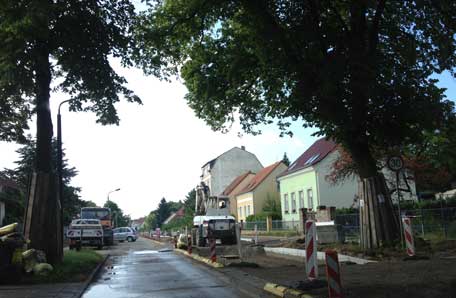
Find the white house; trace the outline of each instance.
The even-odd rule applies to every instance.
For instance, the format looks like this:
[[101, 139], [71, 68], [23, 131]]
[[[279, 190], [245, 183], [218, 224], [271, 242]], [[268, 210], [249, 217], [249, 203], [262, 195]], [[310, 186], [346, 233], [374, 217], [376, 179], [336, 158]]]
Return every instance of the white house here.
[[263, 167], [257, 157], [252, 153], [245, 150], [243, 146], [241, 148], [235, 147], [227, 151], [215, 158], [209, 161], [202, 166], [201, 182], [203, 182], [209, 187], [210, 195], [220, 195], [235, 178], [249, 171], [256, 173], [262, 169]]

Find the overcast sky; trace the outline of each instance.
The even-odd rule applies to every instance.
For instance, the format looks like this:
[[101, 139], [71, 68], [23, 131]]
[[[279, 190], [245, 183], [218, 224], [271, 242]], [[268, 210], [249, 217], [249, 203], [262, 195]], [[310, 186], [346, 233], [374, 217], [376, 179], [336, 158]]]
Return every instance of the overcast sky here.
[[[186, 194], [198, 183], [203, 164], [235, 146], [246, 146], [246, 150], [256, 154], [262, 164], [266, 166], [282, 158], [286, 151], [291, 161], [296, 158], [316, 139], [310, 136], [314, 130], [303, 129], [299, 123], [294, 124], [295, 136], [279, 138], [279, 129], [273, 126], [265, 128], [263, 134], [259, 136], [246, 135], [238, 137], [239, 128], [235, 126], [229, 134], [214, 132], [201, 120], [196, 118], [193, 111], [187, 106], [184, 97], [186, 89], [181, 82], [166, 83], [152, 77], [145, 77], [140, 70], [132, 69], [123, 69], [115, 64], [116, 70], [127, 78], [129, 87], [142, 99], [143, 105], [123, 102], [116, 105], [121, 121], [120, 126], [101, 126], [95, 122], [94, 114], [69, 112], [67, 105], [62, 106], [63, 143], [70, 165], [75, 166], [80, 173], [71, 183], [82, 188], [81, 197], [101, 205], [106, 201], [108, 191], [118, 188], [122, 189], [110, 195], [110, 199], [116, 202], [125, 212], [135, 218], [146, 215], [157, 206], [160, 199], [164, 197], [168, 200], [184, 199]], [[11, 143], [0, 142], [0, 169], [5, 167], [12, 168], [17, 157], [15, 150], [19, 147]], [[53, 94], [50, 99], [55, 132], [57, 107], [60, 102], [68, 98], [65, 94]], [[30, 133], [35, 136], [35, 122], [32, 122]]]
[[[146, 77], [138, 69], [124, 69], [115, 63], [114, 68], [128, 80], [128, 86], [143, 100], [143, 105], [123, 102], [116, 105], [121, 121], [120, 126], [102, 126], [96, 123], [94, 114], [69, 112], [66, 105], [62, 108], [63, 130], [63, 141], [69, 163], [77, 168], [79, 174], [71, 183], [82, 188], [81, 197], [101, 205], [106, 201], [108, 192], [117, 188], [122, 189], [110, 195], [110, 199], [114, 201], [128, 214], [135, 218], [146, 215], [155, 208], [162, 197], [175, 201], [182, 199], [198, 183], [202, 165], [234, 146], [246, 146], [247, 150], [255, 154], [264, 166], [280, 160], [286, 151], [292, 162], [317, 139], [310, 136], [315, 130], [302, 128], [300, 123], [296, 123], [292, 126], [295, 136], [279, 138], [279, 130], [274, 126], [265, 127], [261, 136], [244, 135], [238, 138], [239, 127], [234, 127], [228, 135], [214, 132], [201, 120], [197, 119], [184, 100], [186, 89], [181, 82], [176, 81], [172, 83], [162, 82], [152, 77]], [[19, 147], [12, 143], [0, 142], [0, 168], [14, 168], [14, 161], [18, 159], [15, 150]], [[452, 99], [456, 99], [456, 80], [446, 73], [441, 78], [440, 86], [448, 88], [446, 95]], [[60, 102], [68, 98], [65, 94], [55, 94], [51, 95], [51, 109], [55, 129], [57, 107]], [[30, 133], [35, 136], [35, 122], [32, 122]]]

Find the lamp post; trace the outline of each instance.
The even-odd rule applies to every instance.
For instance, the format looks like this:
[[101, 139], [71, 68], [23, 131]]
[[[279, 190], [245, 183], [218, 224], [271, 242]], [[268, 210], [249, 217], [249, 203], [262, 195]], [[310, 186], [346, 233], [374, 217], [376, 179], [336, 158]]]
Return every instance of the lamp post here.
[[59, 197], [60, 207], [63, 214], [63, 173], [62, 175], [63, 169], [63, 163], [62, 134], [61, 116], [61, 112], [60, 112], [62, 104], [69, 102], [71, 100], [65, 100], [60, 103], [58, 107], [57, 122], [57, 146], [58, 144], [57, 156], [58, 168], [57, 166], [58, 176], [58, 185]]
[[63, 206], [64, 208], [63, 199], [63, 161], [62, 136], [61, 119], [61, 115], [60, 111], [62, 104], [69, 102], [71, 100], [65, 100], [60, 103], [58, 107], [57, 120], [57, 164], [58, 186], [58, 202], [60, 206], [60, 238], [61, 236], [60, 242], [63, 245], [63, 240], [64, 236], [63, 229]]
[[114, 192], [116, 192], [120, 190], [120, 188], [118, 188], [114, 190], [108, 192], [107, 196], [107, 200], [109, 203], [109, 195]]

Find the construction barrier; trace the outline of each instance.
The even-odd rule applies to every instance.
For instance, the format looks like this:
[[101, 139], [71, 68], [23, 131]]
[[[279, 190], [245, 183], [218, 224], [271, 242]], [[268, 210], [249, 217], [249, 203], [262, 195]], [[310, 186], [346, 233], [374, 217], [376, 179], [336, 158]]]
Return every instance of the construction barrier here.
[[191, 235], [188, 235], [187, 242], [187, 249], [189, 254], [191, 255], [192, 253], [192, 239]]
[[332, 250], [328, 250], [325, 252], [326, 270], [327, 280], [328, 284], [329, 298], [342, 298], [343, 296], [341, 283], [340, 278], [340, 268], [338, 260], [338, 255], [336, 251]]
[[409, 256], [415, 256], [415, 249], [413, 233], [411, 222], [411, 219], [408, 217], [402, 217], [403, 228], [404, 232], [404, 236], [406, 244], [406, 251]]
[[210, 241], [210, 258], [213, 263], [217, 262], [216, 261], [216, 240], [215, 238], [211, 238]]
[[307, 220], [305, 224], [305, 238], [306, 260], [306, 274], [308, 279], [316, 279], [318, 276], [318, 267], [317, 252], [316, 229], [315, 221], [311, 220]]

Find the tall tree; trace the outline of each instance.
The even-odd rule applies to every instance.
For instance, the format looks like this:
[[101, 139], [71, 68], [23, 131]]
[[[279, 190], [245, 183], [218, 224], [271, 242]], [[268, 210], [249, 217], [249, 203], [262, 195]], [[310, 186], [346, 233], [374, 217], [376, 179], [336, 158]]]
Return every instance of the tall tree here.
[[98, 117], [98, 122], [104, 124], [119, 123], [114, 104], [120, 100], [120, 93], [127, 101], [140, 102], [139, 98], [125, 87], [126, 80], [111, 68], [108, 57], [118, 58], [124, 66], [132, 66], [129, 56], [134, 46], [132, 42], [130, 30], [135, 19], [135, 9], [129, 0], [103, 0], [99, 1], [83, 0], [38, 0], [12, 1], [0, 0], [0, 138], [4, 140], [23, 140], [23, 132], [27, 125], [27, 121], [35, 112], [37, 121], [36, 160], [34, 166], [36, 181], [35, 195], [27, 212], [29, 219], [26, 225], [26, 232], [30, 237], [32, 247], [44, 250], [51, 263], [61, 260], [63, 250], [60, 241], [60, 227], [59, 208], [51, 159], [51, 139], [53, 134], [50, 107], [51, 82], [55, 82], [56, 88], [68, 94], [71, 101], [70, 108], [75, 111], [93, 111]]
[[170, 206], [164, 197], [160, 201], [160, 202], [156, 211], [155, 210], [156, 217], [156, 221], [158, 226], [161, 226], [164, 221], [170, 216], [171, 212]]
[[290, 164], [290, 161], [285, 151], [282, 159], [282, 162], [287, 166], [291, 165]]
[[106, 208], [110, 208], [112, 217], [115, 225], [115, 227], [122, 227], [129, 226], [131, 221], [131, 219], [129, 215], [125, 215], [122, 210], [116, 203], [111, 200], [109, 200], [105, 202], [104, 207]]
[[420, 138], [423, 130], [434, 131], [454, 108], [445, 98], [443, 89], [436, 87], [437, 80], [431, 75], [447, 70], [453, 71], [456, 63], [455, 23], [456, 3], [451, 0], [392, 1], [342, 0], [325, 1], [253, 0], [207, 1], [166, 0], [153, 2], [149, 11], [143, 14], [141, 24], [137, 29], [140, 51], [135, 52], [147, 73], [159, 73], [165, 77], [181, 73], [188, 89], [187, 100], [190, 107], [215, 130], [227, 130], [238, 114], [243, 130], [256, 134], [255, 125], [276, 120], [285, 133], [292, 133], [288, 128], [292, 120], [303, 119], [306, 126], [317, 126], [320, 135], [326, 135], [342, 145], [350, 154], [362, 179], [362, 197], [364, 214], [371, 214], [362, 226], [362, 246], [367, 250], [393, 241], [399, 236], [398, 224], [383, 177], [378, 171], [373, 148], [393, 151]]
[[[30, 179], [30, 175], [33, 171], [34, 164], [36, 159], [36, 154], [35, 150], [36, 146], [36, 142], [31, 136], [27, 136], [24, 143], [17, 151], [19, 157], [17, 161], [15, 161], [16, 167], [13, 169], [6, 169], [0, 171], [0, 175], [15, 182], [21, 191], [12, 193], [10, 199], [15, 202], [16, 210], [15, 217], [10, 219], [23, 223], [24, 209], [26, 205], [26, 199], [25, 195]], [[65, 157], [65, 152], [63, 152], [63, 169], [62, 174], [64, 183], [63, 194], [63, 203], [64, 207], [63, 212], [63, 224], [65, 225], [69, 224], [72, 218], [79, 214], [81, 206], [82, 208], [94, 203], [88, 201], [81, 200], [79, 194], [81, 188], [77, 187], [71, 186], [71, 181], [78, 173], [75, 167], [71, 167]], [[53, 170], [56, 171], [57, 159], [57, 146], [55, 138], [52, 143], [52, 162]]]

